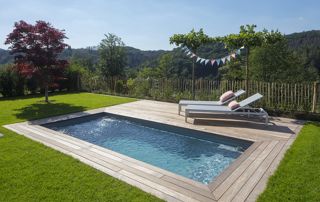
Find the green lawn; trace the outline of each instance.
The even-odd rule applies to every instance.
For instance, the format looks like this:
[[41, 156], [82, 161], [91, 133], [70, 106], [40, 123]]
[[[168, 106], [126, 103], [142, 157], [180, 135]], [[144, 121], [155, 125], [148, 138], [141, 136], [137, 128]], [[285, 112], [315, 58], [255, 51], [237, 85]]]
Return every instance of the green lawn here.
[[286, 153], [284, 158], [281, 162], [280, 165], [274, 175], [269, 179], [267, 189], [259, 196], [258, 202], [287, 201], [320, 201], [320, 124], [314, 123], [310, 123], [305, 125], [297, 138], [291, 147]]
[[1, 125], [28, 120], [36, 119], [85, 110], [134, 101], [134, 99], [85, 93], [73, 93], [71, 94], [58, 94], [50, 97], [51, 101], [50, 105], [43, 102], [43, 97], [37, 96], [31, 96], [9, 99], [0, 98], [0, 133], [4, 133], [4, 137], [0, 138], [0, 201], [138, 201], [159, 201], [161, 200], [136, 188], [92, 168], [70, 157], [63, 154], [8, 130], [1, 126]]

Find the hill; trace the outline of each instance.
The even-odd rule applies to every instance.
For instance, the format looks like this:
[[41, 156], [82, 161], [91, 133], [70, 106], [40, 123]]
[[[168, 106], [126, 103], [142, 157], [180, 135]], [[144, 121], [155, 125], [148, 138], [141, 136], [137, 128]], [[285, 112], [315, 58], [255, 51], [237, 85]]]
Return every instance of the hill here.
[[[315, 67], [320, 71], [320, 30], [314, 30], [310, 31], [303, 32], [286, 35], [286, 40], [287, 38], [289, 48], [298, 54], [302, 55], [305, 61], [306, 65], [311, 65]], [[165, 53], [169, 53], [170, 52], [177, 57], [181, 55], [177, 49], [173, 49], [172, 51], [165, 51], [161, 50], [153, 51], [146, 51], [140, 50], [136, 48], [130, 47], [125, 47], [127, 54], [127, 68], [138, 68], [142, 66], [147, 66], [152, 67], [157, 64], [159, 57]], [[99, 55], [96, 47], [87, 47], [89, 48], [71, 49], [65, 50], [61, 56], [63, 58], [68, 59], [72, 58], [83, 61], [81, 62], [90, 68], [94, 68], [94, 65], [97, 63]], [[223, 45], [219, 44], [212, 44], [214, 45], [204, 46], [199, 50], [198, 54], [204, 57], [210, 57], [210, 55], [217, 55], [218, 57], [226, 54], [226, 50], [224, 49]], [[4, 64], [12, 62], [13, 58], [7, 50], [0, 49], [0, 64]]]

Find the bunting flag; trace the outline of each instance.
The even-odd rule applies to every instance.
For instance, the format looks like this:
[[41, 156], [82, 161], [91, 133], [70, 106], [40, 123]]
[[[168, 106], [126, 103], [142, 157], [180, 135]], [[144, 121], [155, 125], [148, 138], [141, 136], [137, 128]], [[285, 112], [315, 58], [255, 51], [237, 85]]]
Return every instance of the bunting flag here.
[[222, 65], [223, 64], [225, 64], [226, 58], [224, 57], [225, 58], [221, 58]]
[[217, 64], [219, 67], [221, 59], [216, 59]]
[[241, 54], [241, 50], [244, 49], [244, 46], [232, 52], [231, 54], [221, 58], [214, 58], [210, 59], [202, 58], [198, 56], [194, 53], [188, 48], [184, 45], [182, 45], [181, 48], [181, 50], [185, 52], [188, 57], [192, 58], [196, 57], [196, 63], [204, 64], [206, 66], [210, 61], [211, 66], [214, 66], [216, 63], [219, 68], [219, 65], [224, 64], [231, 61], [232, 59], [236, 59], [238, 57], [236, 56]]

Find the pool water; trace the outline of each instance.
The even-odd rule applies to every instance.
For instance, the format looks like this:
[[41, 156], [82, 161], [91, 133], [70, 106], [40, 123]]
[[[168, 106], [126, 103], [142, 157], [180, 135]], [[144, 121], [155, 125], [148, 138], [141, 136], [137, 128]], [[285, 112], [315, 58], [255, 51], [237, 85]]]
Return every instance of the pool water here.
[[206, 135], [202, 132], [186, 129], [180, 129], [174, 130], [172, 126], [168, 126], [161, 124], [159, 125], [155, 123], [150, 124], [146, 121], [139, 122], [135, 119], [125, 118], [108, 114], [88, 118], [69, 121], [65, 121], [46, 125], [45, 126], [52, 129], [100, 146], [161, 168], [205, 184], [210, 182], [233, 162], [236, 158], [240, 156], [249, 145], [249, 143], [238, 142], [233, 139], [225, 139], [217, 138], [213, 135]]

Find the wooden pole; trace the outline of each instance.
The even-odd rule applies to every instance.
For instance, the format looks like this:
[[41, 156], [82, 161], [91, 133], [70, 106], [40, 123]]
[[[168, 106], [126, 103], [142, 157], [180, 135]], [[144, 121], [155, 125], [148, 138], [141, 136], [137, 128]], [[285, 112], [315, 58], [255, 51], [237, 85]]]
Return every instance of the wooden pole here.
[[313, 97], [312, 108], [312, 112], [315, 113], [316, 112], [317, 102], [317, 88], [319, 83], [318, 82], [314, 82], [313, 89]]

